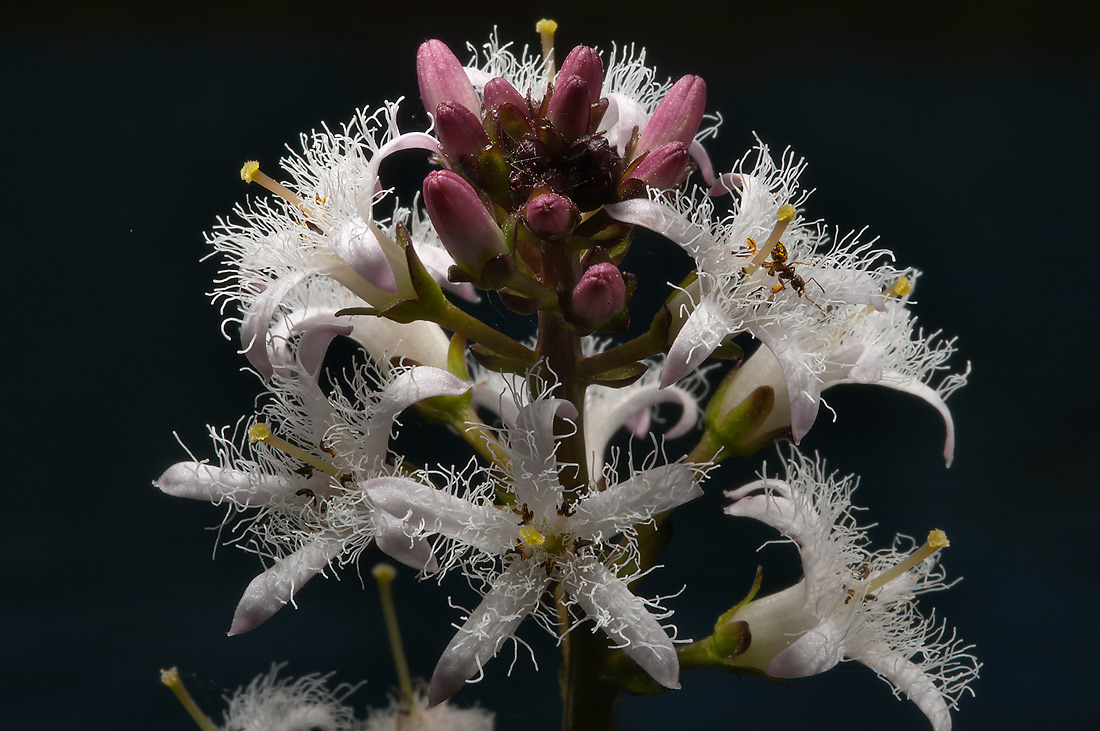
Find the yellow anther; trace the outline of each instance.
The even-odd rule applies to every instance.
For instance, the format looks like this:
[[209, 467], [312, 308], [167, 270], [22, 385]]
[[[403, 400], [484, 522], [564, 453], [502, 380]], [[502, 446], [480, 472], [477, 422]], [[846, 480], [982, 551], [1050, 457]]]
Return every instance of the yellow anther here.
[[259, 165], [258, 161], [252, 160], [244, 163], [241, 169], [240, 174], [242, 180], [247, 183], [253, 182], [255, 176], [259, 169]]
[[891, 297], [900, 298], [909, 294], [912, 290], [912, 282], [907, 276], [899, 276], [884, 294]]
[[531, 526], [525, 526], [520, 529], [519, 534], [524, 543], [529, 546], [541, 546], [546, 540], [544, 535]]
[[777, 221], [783, 221], [792, 219], [795, 217], [796, 213], [794, 206], [788, 204], [779, 207], [777, 215]]
[[260, 441], [265, 441], [272, 436], [269, 427], [264, 423], [257, 423], [248, 429], [249, 442], [254, 443]]
[[906, 558], [890, 569], [875, 577], [866, 583], [866, 594], [872, 593], [915, 567], [941, 549], [950, 545], [945, 532], [941, 530], [935, 529], [930, 532], [925, 543]]

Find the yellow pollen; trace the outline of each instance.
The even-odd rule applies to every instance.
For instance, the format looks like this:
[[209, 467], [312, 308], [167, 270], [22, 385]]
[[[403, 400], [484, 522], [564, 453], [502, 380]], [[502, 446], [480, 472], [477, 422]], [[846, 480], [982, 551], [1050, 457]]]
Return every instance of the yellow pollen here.
[[867, 582], [865, 594], [870, 594], [912, 569], [941, 549], [951, 545], [945, 532], [934, 528], [928, 535], [926, 542], [906, 558], [893, 567]]
[[777, 221], [783, 221], [793, 219], [796, 214], [795, 208], [788, 204], [780, 207], [777, 214]]
[[251, 161], [247, 161], [242, 167], [240, 173], [241, 179], [245, 182], [249, 183], [253, 182], [254, 176], [259, 170], [259, 165], [258, 161], [253, 160]]
[[912, 290], [912, 284], [908, 277], [904, 276], [899, 276], [891, 286], [885, 293], [887, 296], [899, 298], [908, 295]]
[[291, 456], [325, 473], [338, 480], [342, 479], [348, 474], [306, 450], [272, 434], [268, 426], [264, 423], [257, 423], [248, 429], [250, 443], [262, 442]]
[[523, 526], [519, 532], [520, 536], [524, 543], [529, 546], [541, 546], [545, 541], [545, 537], [541, 533], [531, 526]]
[[249, 441], [252, 443], [259, 441], [266, 441], [271, 435], [269, 427], [264, 423], [257, 423], [248, 430]]
[[555, 20], [547, 19], [542, 19], [536, 23], [536, 31], [539, 33], [541, 42], [541, 50], [545, 65], [548, 82], [554, 76], [555, 72], [554, 43], [554, 35], [557, 29], [558, 25]]

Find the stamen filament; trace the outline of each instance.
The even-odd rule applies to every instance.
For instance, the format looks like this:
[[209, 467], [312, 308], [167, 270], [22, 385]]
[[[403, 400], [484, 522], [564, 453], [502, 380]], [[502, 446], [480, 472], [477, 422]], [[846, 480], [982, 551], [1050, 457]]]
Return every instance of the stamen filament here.
[[373, 567], [372, 572], [377, 584], [389, 641], [399, 685], [403, 698], [410, 704], [410, 708], [416, 708], [412, 705], [413, 689], [406, 656], [404, 651], [392, 592], [391, 585], [396, 576], [396, 569], [388, 563], [379, 563]]
[[247, 161], [242, 167], [240, 174], [242, 180], [248, 183], [256, 183], [272, 193], [281, 197], [305, 212], [306, 210], [303, 200], [283, 185], [261, 171], [257, 161]]
[[934, 554], [940, 549], [949, 546], [950, 544], [944, 531], [936, 529], [929, 532], [925, 543], [908, 557], [890, 569], [879, 575], [865, 584], [865, 594], [873, 593], [888, 583], [915, 567]]
[[176, 667], [161, 671], [161, 682], [171, 690], [202, 731], [218, 731], [218, 727], [203, 713], [184, 685]]
[[555, 73], [554, 40], [554, 35], [557, 29], [557, 25], [556, 21], [549, 19], [542, 19], [536, 23], [536, 31], [539, 33], [541, 41], [541, 51], [545, 63], [546, 77], [548, 82], [554, 77]]
[[751, 275], [765, 262], [782, 236], [790, 221], [794, 219], [796, 213], [794, 207], [790, 205], [784, 205], [779, 208], [775, 225], [767, 240], [759, 249], [748, 265], [744, 269], [746, 274]]
[[263, 442], [298, 459], [338, 480], [342, 478], [346, 473], [309, 452], [278, 437], [273, 435], [267, 425], [263, 423], [257, 423], [249, 429], [249, 440], [253, 443], [258, 441]]

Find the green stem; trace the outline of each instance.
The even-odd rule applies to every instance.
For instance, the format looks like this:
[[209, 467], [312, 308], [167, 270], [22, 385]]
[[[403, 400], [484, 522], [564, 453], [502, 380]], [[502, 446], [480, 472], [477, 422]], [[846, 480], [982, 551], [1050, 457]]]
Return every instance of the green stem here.
[[606, 666], [610, 652], [606, 638], [602, 633], [592, 633], [587, 621], [584, 626], [577, 627], [563, 641], [564, 664], [562, 676], [563, 694], [563, 731], [612, 731], [615, 727], [620, 692], [601, 677], [602, 670]]
[[637, 362], [664, 352], [665, 340], [661, 330], [655, 325], [649, 331], [631, 340], [582, 360], [578, 370], [585, 376], [592, 376]]
[[440, 325], [464, 336], [502, 355], [534, 363], [536, 355], [528, 348], [470, 315], [447, 301], [444, 306], [432, 312], [428, 318]]

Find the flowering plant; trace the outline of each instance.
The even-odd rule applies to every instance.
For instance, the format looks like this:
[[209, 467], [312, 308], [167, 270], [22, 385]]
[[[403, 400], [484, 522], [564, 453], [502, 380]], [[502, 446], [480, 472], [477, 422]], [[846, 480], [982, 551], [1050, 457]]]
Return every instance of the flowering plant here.
[[[230, 634], [252, 631], [290, 602], [305, 582], [384, 552], [427, 578], [461, 572], [483, 596], [442, 652], [425, 696], [402, 682], [405, 713], [441, 705], [483, 668], [530, 617], [561, 645], [564, 729], [611, 729], [620, 695], [678, 689], [685, 669], [712, 666], [782, 679], [817, 674], [847, 659], [864, 663], [917, 705], [936, 729], [950, 729], [950, 713], [980, 667], [963, 643], [917, 610], [915, 596], [948, 586], [937, 557], [947, 538], [937, 530], [915, 551], [902, 539], [877, 552], [851, 516], [852, 478], [839, 478], [796, 447], [815, 422], [824, 389], [843, 384], [875, 384], [917, 395], [943, 415], [947, 464], [954, 453], [954, 428], [945, 400], [968, 376], [948, 369], [955, 343], [917, 328], [908, 304], [919, 274], [858, 233], [840, 235], [806, 214], [801, 160], [788, 151], [776, 158], [764, 143], [720, 173], [703, 147], [721, 119], [706, 113], [706, 84], [695, 75], [664, 83], [639, 52], [575, 47], [556, 65], [551, 21], [541, 22], [541, 54], [516, 53], [493, 38], [467, 66], [437, 39], [422, 44], [415, 58], [421, 99], [433, 123], [427, 131], [402, 132], [397, 101], [302, 138], [302, 151], [283, 159], [282, 182], [246, 162], [241, 177], [267, 190], [218, 223], [207, 239], [226, 264], [215, 297], [239, 327], [241, 348], [266, 390], [257, 412], [235, 429], [211, 429], [217, 459], [173, 464], [154, 484], [167, 494], [228, 504], [239, 546], [258, 554], [265, 567], [247, 586], [230, 623]], [[762, 521], [799, 546], [804, 576], [796, 585], [762, 598], [757, 584], [737, 592], [707, 638], [678, 638], [666, 606], [638, 585], [659, 563], [672, 511], [722, 480], [719, 464], [787, 439], [784, 478], [769, 476], [727, 492], [729, 516]], [[656, 232], [688, 254], [695, 266], [656, 312], [637, 313], [631, 252], [638, 229]], [[447, 428], [475, 454], [467, 465], [414, 463], [393, 446], [398, 418], [408, 408]], [[412, 201], [401, 201], [388, 185], [382, 163], [409, 150], [426, 150], [435, 166]], [[521, 342], [479, 320], [465, 304], [484, 296], [535, 322], [532, 340]], [[356, 343], [360, 360], [337, 377], [323, 365], [337, 337]], [[665, 440], [690, 434], [701, 421], [698, 441], [685, 455], [671, 457]], [[658, 428], [665, 405], [680, 409], [678, 421], [662, 434]], [[609, 445], [623, 428], [634, 437], [627, 455]], [[641, 335], [615, 340], [642, 316], [650, 319]], [[708, 398], [716, 369], [727, 369]]]

